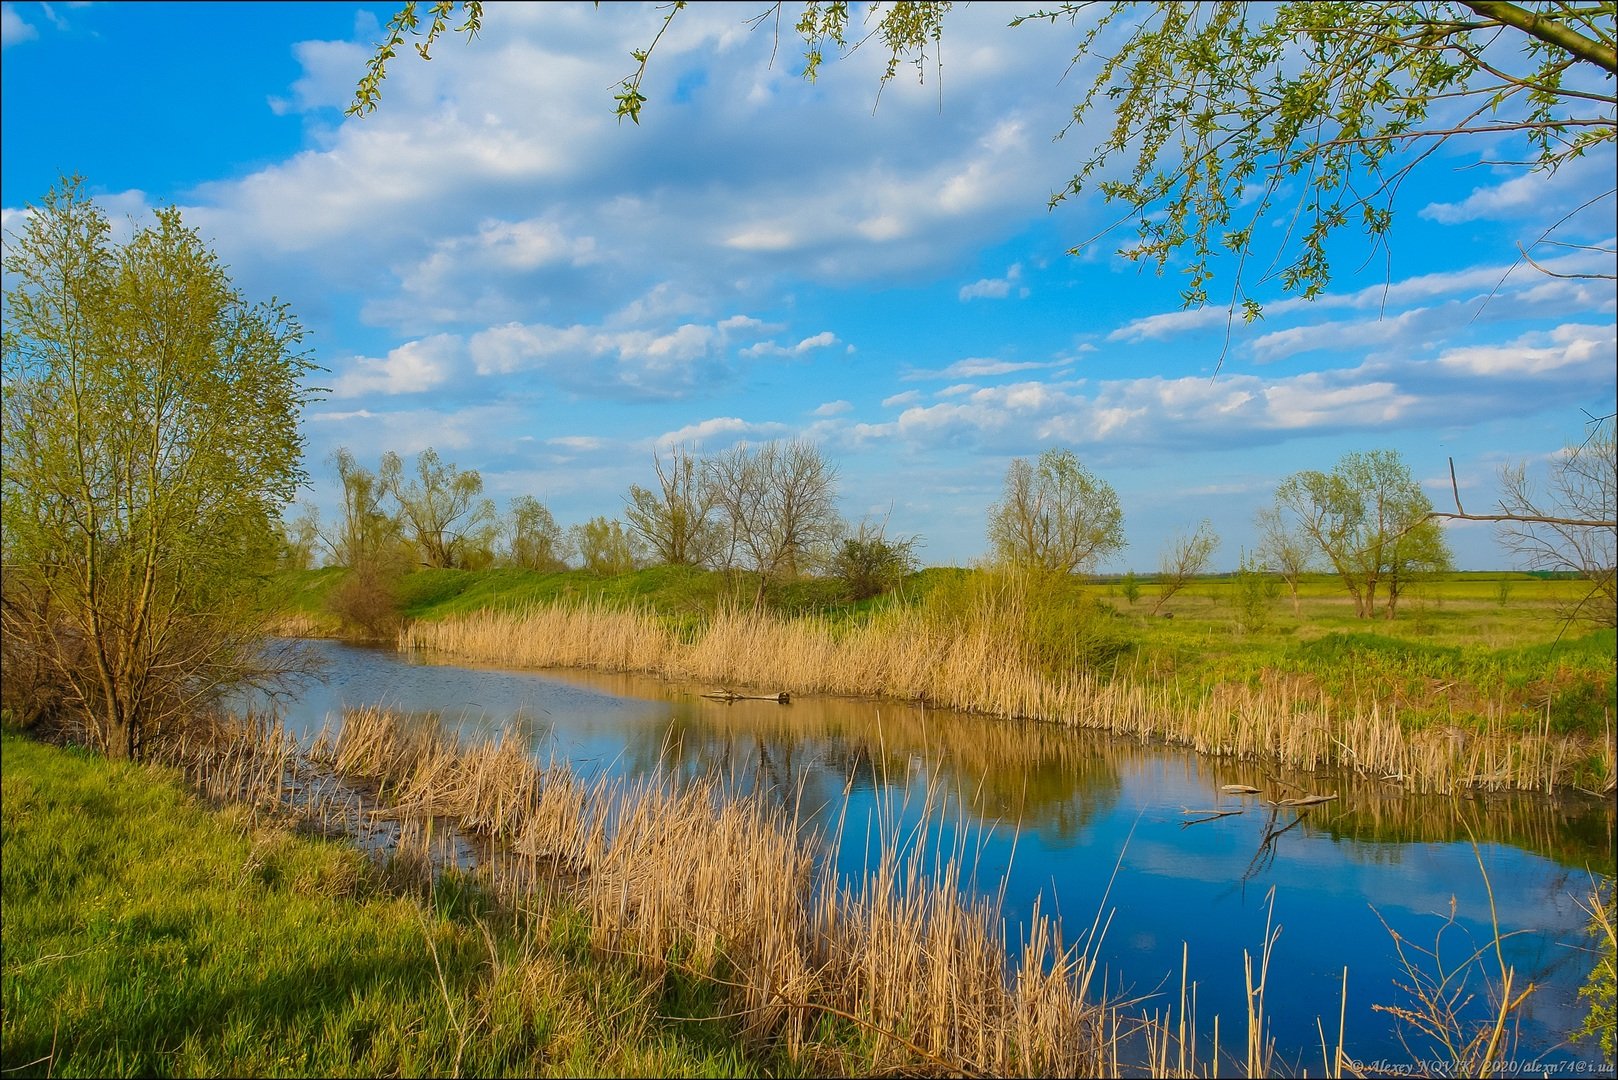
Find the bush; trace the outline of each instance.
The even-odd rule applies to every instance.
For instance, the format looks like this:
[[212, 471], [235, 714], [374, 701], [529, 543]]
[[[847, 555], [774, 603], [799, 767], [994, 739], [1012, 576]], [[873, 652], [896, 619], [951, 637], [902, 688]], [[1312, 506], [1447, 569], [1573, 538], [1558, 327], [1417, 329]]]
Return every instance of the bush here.
[[373, 568], [362, 568], [351, 571], [329, 594], [328, 608], [343, 620], [345, 631], [373, 639], [388, 638], [397, 631], [400, 619], [400, 606], [394, 576]]
[[832, 576], [841, 582], [848, 598], [857, 601], [876, 596], [896, 588], [917, 567], [914, 552], [918, 537], [888, 540], [879, 529], [873, 530], [862, 524], [855, 535], [845, 539], [834, 559], [831, 569]]

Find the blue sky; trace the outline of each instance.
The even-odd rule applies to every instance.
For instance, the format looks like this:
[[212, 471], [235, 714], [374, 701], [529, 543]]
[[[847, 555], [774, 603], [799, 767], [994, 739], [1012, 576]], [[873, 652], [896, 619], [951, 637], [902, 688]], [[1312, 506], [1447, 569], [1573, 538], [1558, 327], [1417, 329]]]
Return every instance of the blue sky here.
[[[629, 484], [651, 482], [653, 452], [677, 441], [711, 453], [741, 441], [806, 436], [838, 464], [844, 516], [886, 518], [891, 532], [921, 535], [924, 563], [965, 564], [985, 552], [985, 518], [1011, 459], [1064, 445], [1119, 492], [1129, 547], [1101, 569], [1152, 571], [1173, 536], [1208, 518], [1223, 539], [1214, 566], [1230, 569], [1253, 540], [1252, 517], [1292, 471], [1329, 468], [1347, 450], [1397, 449], [1441, 509], [1448, 507], [1451, 456], [1468, 511], [1491, 509], [1502, 463], [1542, 464], [1615, 404], [1615, 304], [1611, 281], [1544, 275], [1517, 258], [1553, 222], [1614, 186], [1610, 151], [1544, 177], [1501, 166], [1511, 145], [1452, 144], [1406, 183], [1389, 251], [1369, 256], [1357, 234], [1341, 236], [1327, 295], [1307, 304], [1265, 287], [1266, 317], [1227, 336], [1224, 309], [1181, 310], [1179, 275], [1144, 272], [1114, 255], [1122, 234], [1068, 256], [1116, 215], [1089, 194], [1046, 208], [1082, 158], [1084, 131], [1057, 139], [1085, 82], [1068, 68], [1080, 33], [1069, 26], [1005, 25], [1022, 8], [979, 4], [950, 17], [939, 72], [920, 85], [904, 74], [877, 95], [880, 56], [860, 51], [804, 83], [796, 40], [746, 28], [750, 5], [699, 5], [681, 14], [655, 53], [641, 126], [616, 122], [611, 95], [662, 18], [651, 5], [491, 5], [481, 39], [443, 41], [431, 61], [396, 60], [378, 112], [360, 121], [342, 115], [391, 6], [332, 4], [3, 4], [1, 203], [7, 228], [64, 173], [79, 173], [118, 222], [173, 203], [219, 252], [248, 297], [286, 299], [307, 327], [328, 394], [306, 414], [312, 503], [329, 519], [335, 503], [329, 453], [345, 445], [364, 463], [433, 446], [447, 462], [479, 470], [496, 502], [531, 493], [565, 525], [619, 512]], [[1557, 234], [1578, 247], [1536, 248], [1537, 261], [1565, 273], [1613, 273], [1611, 194]], [[1508, 566], [1486, 525], [1449, 528], [1461, 568]]]

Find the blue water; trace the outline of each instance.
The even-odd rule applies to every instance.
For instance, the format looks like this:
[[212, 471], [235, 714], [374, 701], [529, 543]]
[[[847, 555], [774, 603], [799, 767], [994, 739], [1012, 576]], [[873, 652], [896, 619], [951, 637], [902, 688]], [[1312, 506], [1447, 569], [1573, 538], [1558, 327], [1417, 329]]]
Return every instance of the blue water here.
[[[1419, 797], [1352, 776], [1287, 773], [1053, 727], [960, 716], [901, 703], [828, 699], [725, 704], [700, 697], [700, 690], [628, 676], [473, 668], [425, 663], [393, 651], [311, 642], [326, 664], [326, 680], [307, 686], [282, 710], [287, 729], [305, 739], [340, 723], [341, 708], [374, 705], [438, 714], [440, 722], [470, 737], [517, 732], [541, 760], [566, 762], [583, 775], [721, 771], [742, 787], [778, 800], [825, 834], [843, 822], [833, 857], [844, 876], [855, 880], [881, 837], [909, 838], [924, 815], [933, 823], [924, 842], [964, 854], [984, 890], [1004, 889], [1004, 911], [1012, 937], [1037, 901], [1104, 968], [1108, 996], [1141, 999], [1136, 1011], [1161, 1011], [1177, 1004], [1182, 974], [1196, 986], [1198, 1031], [1208, 1038], [1219, 1015], [1221, 1047], [1240, 1054], [1245, 1040], [1244, 954], [1251, 956], [1256, 982], [1267, 929], [1276, 930], [1263, 1002], [1284, 1072], [1322, 1071], [1321, 1032], [1336, 1046], [1345, 965], [1348, 973], [1344, 1046], [1355, 1059], [1406, 1072], [1413, 1058], [1434, 1057], [1420, 1037], [1372, 1006], [1411, 1004], [1393, 933], [1427, 975], [1453, 970], [1492, 938], [1489, 887], [1516, 985], [1538, 987], [1519, 1017], [1516, 1073], [1537, 1076], [1530, 1062], [1612, 1072], [1591, 1046], [1565, 1043], [1584, 1015], [1576, 994], [1593, 961], [1580, 907], [1594, 874], [1612, 874], [1612, 801], [1517, 796], [1485, 799]], [[1273, 799], [1314, 792], [1338, 795], [1266, 844], [1263, 839], [1295, 817], [1219, 791], [1232, 783], [1251, 784]], [[1462, 987], [1482, 1009], [1498, 965], [1491, 946]], [[1244, 812], [1187, 827], [1187, 812], [1217, 808]]]

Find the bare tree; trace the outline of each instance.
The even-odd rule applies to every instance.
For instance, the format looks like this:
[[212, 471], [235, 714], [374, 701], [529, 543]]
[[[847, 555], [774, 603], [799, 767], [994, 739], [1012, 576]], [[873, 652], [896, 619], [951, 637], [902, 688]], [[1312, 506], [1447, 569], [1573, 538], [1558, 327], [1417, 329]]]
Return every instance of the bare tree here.
[[773, 441], [755, 449], [743, 443], [705, 463], [705, 477], [716, 504], [729, 528], [729, 548], [732, 558], [739, 555], [746, 567], [760, 574], [759, 599], [767, 582], [786, 581], [826, 560], [843, 527], [835, 507], [837, 470], [813, 444], [799, 440], [785, 442]]
[[1256, 517], [1260, 540], [1257, 554], [1264, 567], [1279, 575], [1287, 583], [1295, 617], [1300, 613], [1299, 585], [1303, 575], [1313, 572], [1316, 545], [1302, 530], [1291, 527], [1283, 509], [1278, 505], [1260, 509]]
[[668, 565], [709, 566], [721, 557], [725, 543], [724, 529], [715, 513], [715, 496], [705, 478], [703, 464], [684, 447], [670, 448], [667, 462], [659, 455], [654, 455], [657, 491], [632, 484], [626, 499], [625, 519], [628, 526], [661, 563]]
[[1609, 416], [1595, 423], [1589, 437], [1581, 444], [1566, 448], [1551, 466], [1545, 492], [1539, 492], [1522, 464], [1501, 469], [1501, 517], [1510, 517], [1497, 526], [1497, 539], [1517, 560], [1534, 569], [1573, 572], [1591, 583], [1591, 589], [1567, 614], [1605, 627], [1618, 624], [1618, 597], [1615, 593], [1615, 549], [1618, 545], [1618, 528], [1614, 527], [1615, 473], [1614, 417]]
[[1204, 519], [1189, 536], [1182, 533], [1174, 537], [1162, 557], [1160, 564], [1160, 591], [1151, 613], [1155, 615], [1171, 597], [1183, 589], [1190, 579], [1205, 572], [1212, 555], [1219, 548], [1220, 540], [1209, 521]]
[[1071, 450], [1051, 448], [1041, 454], [1036, 464], [1014, 458], [1006, 474], [1003, 499], [989, 510], [988, 536], [995, 555], [1005, 563], [1063, 573], [1087, 572], [1099, 559], [1123, 549], [1122, 515], [1115, 489], [1086, 470]]

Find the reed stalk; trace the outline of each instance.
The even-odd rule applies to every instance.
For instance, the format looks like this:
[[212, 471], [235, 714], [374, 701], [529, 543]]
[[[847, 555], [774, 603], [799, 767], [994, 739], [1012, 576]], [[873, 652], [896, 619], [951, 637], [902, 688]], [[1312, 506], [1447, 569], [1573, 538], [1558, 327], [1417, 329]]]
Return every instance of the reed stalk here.
[[923, 609], [892, 609], [860, 625], [834, 625], [821, 617], [781, 618], [750, 608], [722, 608], [690, 642], [665, 629], [650, 612], [583, 605], [536, 607], [517, 613], [487, 612], [412, 624], [401, 633], [401, 646], [456, 659], [537, 667], [566, 667], [635, 672], [729, 688], [757, 688], [773, 692], [890, 697], [980, 714], [1037, 720], [1168, 742], [1206, 754], [1311, 769], [1342, 768], [1401, 782], [1411, 791], [1450, 792], [1466, 788], [1548, 790], [1571, 783], [1577, 763], [1596, 757], [1609, 777], [1618, 772], [1612, 740], [1557, 734], [1547, 721], [1532, 731], [1513, 730], [1503, 722], [1504, 706], [1490, 706], [1473, 729], [1429, 726], [1408, 730], [1395, 709], [1361, 697], [1348, 709], [1295, 681], [1272, 680], [1259, 687], [1225, 684], [1199, 689], [1103, 679], [1087, 672], [1051, 673], [1028, 659], [1014, 621], [987, 609], [959, 624], [947, 625]]

